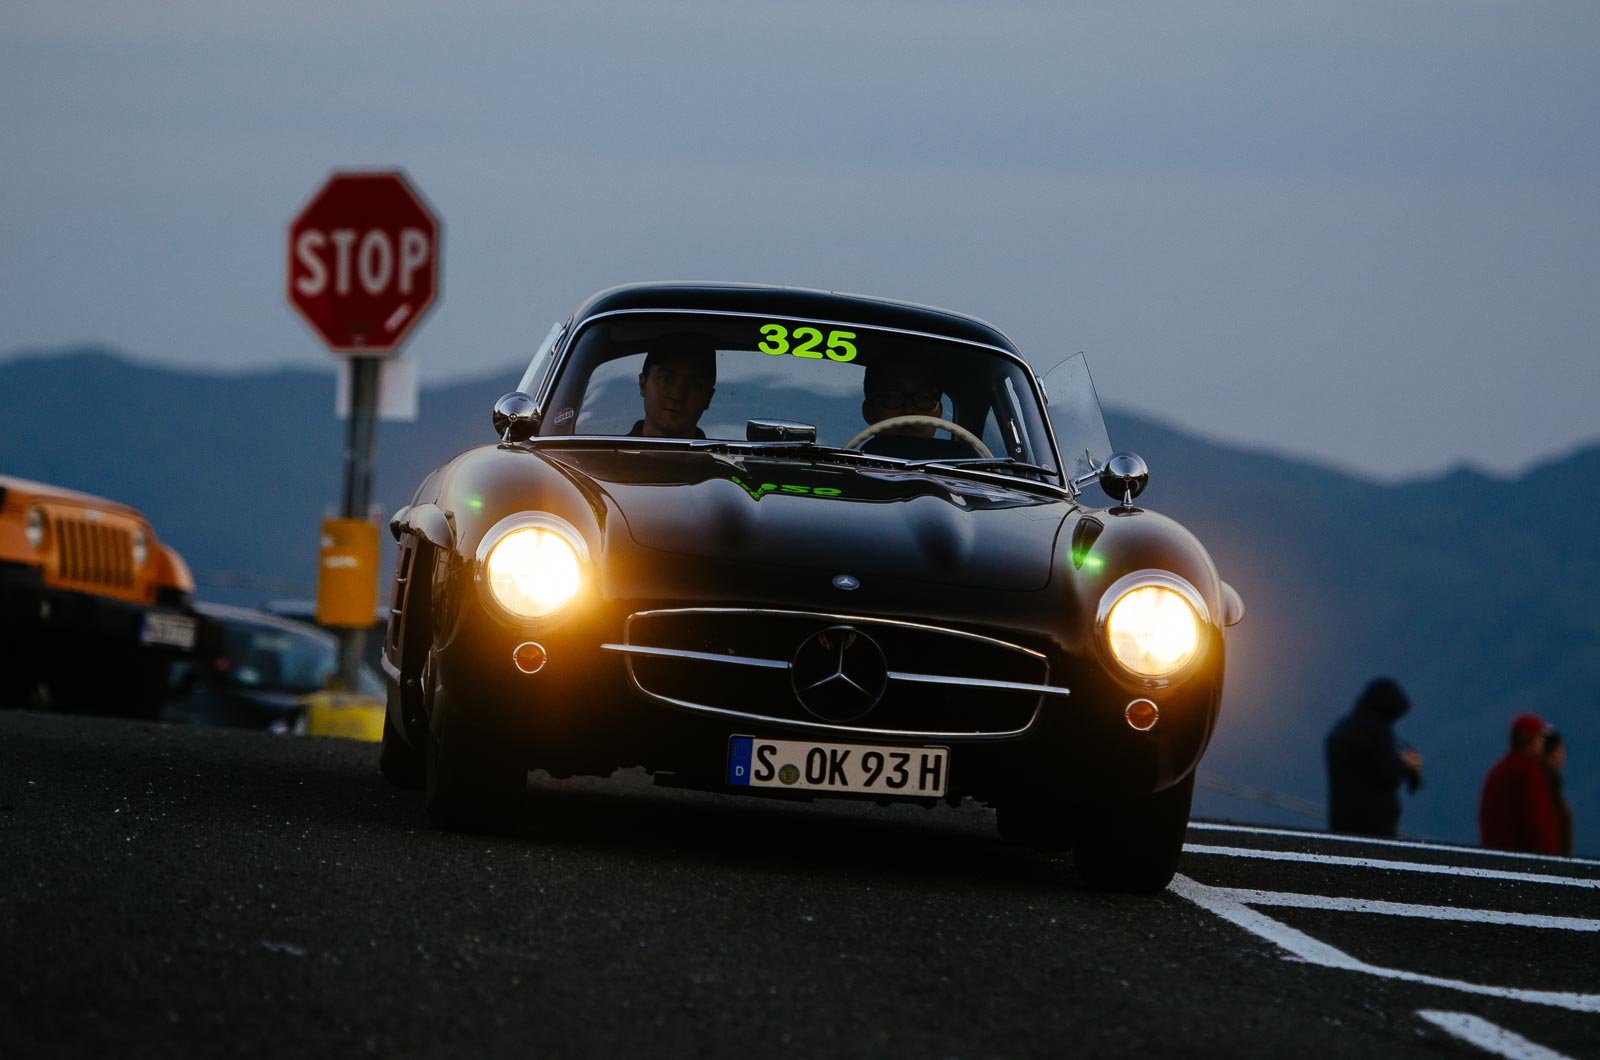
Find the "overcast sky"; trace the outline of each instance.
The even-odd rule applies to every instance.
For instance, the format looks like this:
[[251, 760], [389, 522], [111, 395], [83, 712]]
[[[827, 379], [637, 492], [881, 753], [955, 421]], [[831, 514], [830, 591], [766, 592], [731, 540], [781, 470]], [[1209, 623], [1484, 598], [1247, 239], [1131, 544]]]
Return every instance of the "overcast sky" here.
[[1214, 437], [1298, 454], [1383, 479], [1436, 472], [1460, 461], [1507, 473], [1600, 437], [1600, 4], [1485, 0], [1217, 3], [664, 0], [556, 3], [285, 2], [8, 0], [0, 8], [0, 355], [100, 342], [150, 361], [227, 369], [333, 362], [284, 302], [285, 227], [333, 167], [403, 166], [445, 220], [443, 298], [407, 348], [425, 381], [481, 374], [524, 358], [553, 322], [594, 289], [637, 279], [747, 279], [886, 295], [973, 312], [1006, 330], [1041, 368], [1083, 349], [1103, 399]]

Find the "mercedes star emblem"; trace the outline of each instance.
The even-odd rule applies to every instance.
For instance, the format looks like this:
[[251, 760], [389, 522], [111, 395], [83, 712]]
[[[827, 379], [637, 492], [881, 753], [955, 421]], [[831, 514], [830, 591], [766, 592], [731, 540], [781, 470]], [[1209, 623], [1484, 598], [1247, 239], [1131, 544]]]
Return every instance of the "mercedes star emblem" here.
[[863, 716], [879, 702], [887, 688], [888, 672], [886, 659], [880, 646], [865, 633], [848, 626], [833, 626], [812, 634], [801, 643], [790, 663], [791, 684], [799, 701], [810, 713], [825, 721], [846, 722]]

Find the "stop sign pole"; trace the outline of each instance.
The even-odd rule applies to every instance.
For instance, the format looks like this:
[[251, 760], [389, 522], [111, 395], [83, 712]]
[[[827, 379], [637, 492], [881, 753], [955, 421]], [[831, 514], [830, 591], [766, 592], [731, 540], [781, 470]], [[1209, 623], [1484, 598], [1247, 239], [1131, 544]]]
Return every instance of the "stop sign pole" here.
[[372, 497], [380, 363], [393, 354], [434, 303], [438, 290], [441, 227], [435, 215], [401, 171], [334, 171], [288, 227], [288, 301], [335, 356], [349, 357], [352, 382], [341, 519], [324, 521], [319, 566], [317, 613], [319, 622], [339, 629], [341, 682], [347, 691], [357, 689], [366, 631], [372, 625], [377, 598], [378, 529], [368, 519]]

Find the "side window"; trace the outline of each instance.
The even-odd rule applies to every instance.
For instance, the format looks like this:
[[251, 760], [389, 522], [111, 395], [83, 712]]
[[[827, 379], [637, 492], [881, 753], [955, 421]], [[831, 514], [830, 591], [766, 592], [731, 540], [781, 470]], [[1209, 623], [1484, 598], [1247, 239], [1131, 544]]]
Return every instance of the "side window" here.
[[1035, 462], [1021, 421], [1022, 407], [1010, 377], [1001, 377], [990, 392], [991, 405], [986, 416], [982, 438], [995, 457], [1007, 457], [1029, 463]]
[[613, 359], [597, 366], [590, 376], [584, 391], [582, 407], [577, 411], [575, 433], [582, 435], [626, 435], [631, 431], [642, 412], [638, 379], [645, 358], [643, 353]]
[[981, 437], [987, 448], [996, 455], [1005, 454], [1009, 455], [1009, 447], [1003, 437], [1001, 428], [992, 405], [986, 414]]

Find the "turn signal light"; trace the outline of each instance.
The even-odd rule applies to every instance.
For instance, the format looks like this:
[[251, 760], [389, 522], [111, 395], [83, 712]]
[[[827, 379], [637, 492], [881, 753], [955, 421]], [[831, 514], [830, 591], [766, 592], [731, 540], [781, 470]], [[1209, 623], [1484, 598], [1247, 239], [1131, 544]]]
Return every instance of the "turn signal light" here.
[[1134, 729], [1140, 731], [1147, 731], [1155, 725], [1159, 717], [1159, 710], [1151, 700], [1142, 698], [1131, 701], [1125, 711], [1125, 717], [1129, 725]]
[[534, 674], [540, 671], [547, 661], [547, 653], [543, 646], [535, 642], [526, 642], [519, 645], [514, 649], [513, 656], [514, 663], [519, 670], [526, 674]]

